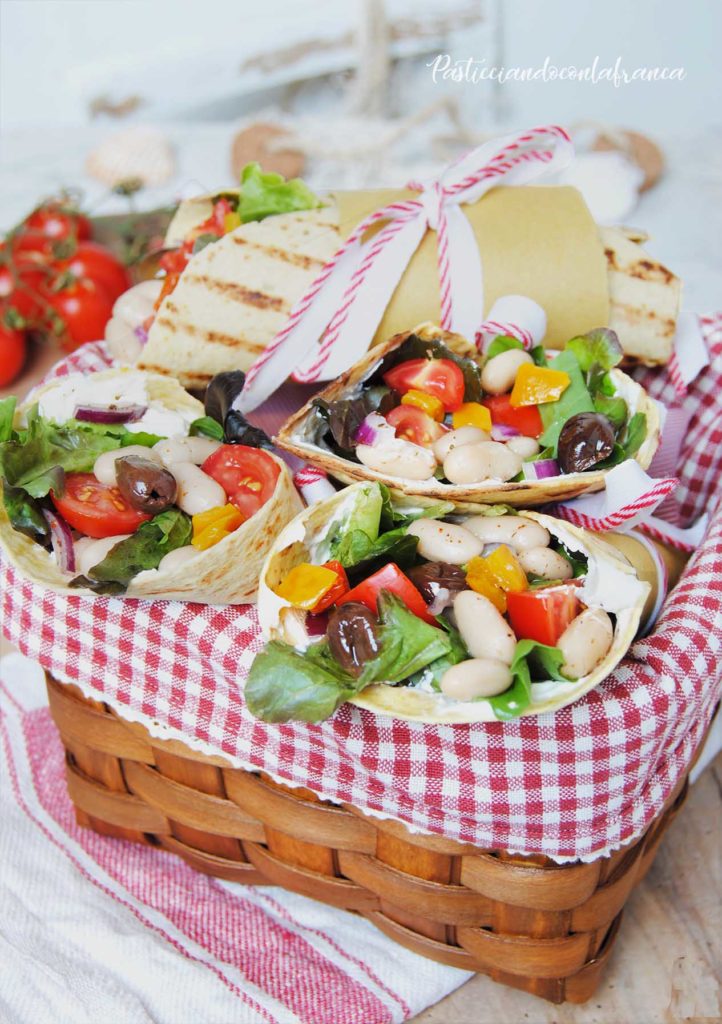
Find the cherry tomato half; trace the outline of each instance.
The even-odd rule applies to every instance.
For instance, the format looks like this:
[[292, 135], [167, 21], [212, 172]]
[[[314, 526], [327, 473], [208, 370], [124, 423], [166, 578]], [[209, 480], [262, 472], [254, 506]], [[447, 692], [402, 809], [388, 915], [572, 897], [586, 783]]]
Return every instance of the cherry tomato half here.
[[399, 405], [390, 411], [386, 416], [387, 422], [395, 428], [396, 436], [428, 448], [446, 432], [443, 425], [434, 420], [420, 408], [408, 405]]
[[280, 468], [268, 454], [260, 449], [238, 444], [224, 444], [209, 456], [202, 465], [202, 470], [218, 482], [225, 490], [229, 500], [247, 519], [256, 513], [273, 495], [280, 472]]
[[67, 260], [61, 261], [58, 265], [59, 271], [68, 271], [78, 278], [88, 279], [101, 286], [113, 302], [131, 286], [131, 280], [128, 271], [109, 249], [91, 241], [83, 241], [78, 244], [75, 254]]
[[429, 612], [425, 601], [419, 590], [395, 563], [390, 563], [349, 591], [336, 601], [338, 606], [348, 602], [355, 601], [363, 604], [376, 614], [379, 594], [383, 590], [389, 591], [399, 597], [410, 611], [431, 625], [439, 625]]
[[510, 403], [510, 398], [508, 394], [494, 396], [490, 396], [483, 399], [481, 403], [491, 411], [492, 423], [504, 425], [514, 428], [522, 435], [537, 438], [543, 431], [543, 425], [539, 411], [538, 406], [513, 407]]
[[51, 492], [51, 498], [54, 505], [71, 527], [92, 538], [101, 538], [122, 534], [132, 533], [144, 522], [153, 517], [131, 507], [117, 488], [104, 485], [91, 473], [71, 473], [66, 475], [64, 494], [60, 498]]
[[68, 352], [87, 342], [97, 341], [103, 338], [106, 324], [112, 315], [113, 303], [104, 288], [87, 279], [81, 279], [66, 288], [51, 294], [49, 300], [52, 307], [64, 322], [65, 330], [61, 338], [62, 347]]
[[519, 592], [507, 592], [507, 611], [510, 623], [518, 639], [530, 639], [549, 646], [556, 646], [561, 635], [574, 618], [581, 612], [582, 606], [574, 585], [566, 585]]
[[446, 411], [451, 412], [459, 408], [464, 400], [465, 383], [462, 371], [455, 363], [447, 359], [429, 359], [419, 358], [403, 362], [383, 374], [383, 380], [391, 388], [401, 394], [413, 389], [433, 395], [443, 403]]
[[20, 372], [24, 364], [26, 356], [26, 340], [24, 332], [7, 327], [1, 322], [2, 312], [0, 307], [0, 386], [4, 386], [12, 382]]

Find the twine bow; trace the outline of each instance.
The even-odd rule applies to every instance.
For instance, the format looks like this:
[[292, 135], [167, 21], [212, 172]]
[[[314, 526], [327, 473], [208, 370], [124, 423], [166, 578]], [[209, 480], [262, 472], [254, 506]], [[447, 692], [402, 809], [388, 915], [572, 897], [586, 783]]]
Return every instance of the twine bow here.
[[[323, 269], [290, 314], [289, 319], [249, 370], [239, 406], [246, 413], [262, 403], [290, 374], [303, 383], [333, 379], [353, 364], [367, 349], [401, 277], [428, 228], [436, 230], [442, 327], [473, 340], [483, 324], [483, 271], [474, 232], [459, 204], [475, 202], [495, 186], [524, 184], [567, 165], [574, 155], [571, 140], [562, 127], [546, 126], [484, 144], [449, 166], [436, 181], [410, 182], [408, 187], [419, 193], [418, 198], [396, 201], [370, 214], [356, 228]], [[370, 227], [384, 221], [384, 226], [370, 238], [364, 238]]]

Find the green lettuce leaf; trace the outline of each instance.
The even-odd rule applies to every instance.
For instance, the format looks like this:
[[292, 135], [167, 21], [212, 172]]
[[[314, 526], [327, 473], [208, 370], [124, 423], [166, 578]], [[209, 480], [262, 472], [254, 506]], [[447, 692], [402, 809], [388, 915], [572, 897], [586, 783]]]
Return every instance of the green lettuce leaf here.
[[402, 681], [449, 652], [452, 648], [448, 632], [425, 622], [408, 610], [401, 599], [388, 591], [382, 591], [378, 597], [377, 611], [381, 621], [379, 653], [367, 663], [358, 681], [364, 685], [377, 681], [393, 683]]
[[140, 526], [131, 536], [115, 545], [102, 562], [90, 569], [89, 578], [79, 577], [72, 581], [71, 586], [89, 586], [98, 593], [115, 594], [124, 592], [129, 582], [139, 573], [145, 570], [157, 568], [163, 557], [172, 551], [189, 543], [192, 535], [192, 520], [178, 508], [171, 507]]
[[264, 173], [257, 162], [246, 164], [241, 174], [241, 190], [238, 211], [242, 222], [257, 221], [276, 214], [315, 209], [322, 205], [320, 199], [298, 178], [286, 181], [282, 175], [272, 172]]
[[2, 488], [3, 503], [10, 522], [14, 529], [43, 544], [50, 539], [50, 532], [49, 527], [42, 513], [41, 507], [38, 501], [19, 488], [13, 488], [7, 485]]
[[522, 343], [515, 338], [505, 335], [501, 335], [494, 338], [485, 354], [487, 361], [511, 349], [523, 349]]
[[336, 516], [332, 521], [325, 536], [312, 547], [313, 561], [322, 563], [330, 559], [338, 560], [345, 567], [355, 564], [363, 558], [368, 548], [378, 539], [383, 505], [383, 496], [378, 484], [371, 483], [361, 488], [354, 495], [351, 503], [348, 498], [338, 507]]
[[623, 432], [619, 435], [619, 439], [615, 444], [612, 454], [606, 459], [598, 464], [595, 468], [600, 469], [606, 469], [611, 468], [635, 456], [645, 439], [647, 431], [647, 422], [645, 413], [634, 413]]
[[190, 426], [189, 430], [190, 436], [203, 436], [211, 438], [218, 441], [223, 441], [224, 435], [224, 430], [222, 425], [216, 420], [209, 416], [203, 416], [193, 421]]
[[580, 552], [570, 551], [561, 541], [556, 540], [553, 546], [556, 551], [570, 563], [573, 569], [573, 578], [579, 578], [586, 575], [588, 571], [588, 560], [587, 556]]
[[11, 439], [13, 432], [13, 421], [17, 399], [13, 395], [0, 401], [0, 443], [6, 442]]
[[538, 406], [544, 428], [543, 432], [539, 439], [541, 446], [552, 448], [556, 458], [559, 435], [565, 423], [572, 417], [580, 413], [594, 411], [594, 404], [586, 385], [582, 371], [575, 355], [572, 351], [565, 350], [557, 355], [549, 364], [552, 369], [566, 372], [570, 378], [570, 383], [557, 401], [545, 403]]
[[537, 345], [531, 349], [529, 353], [534, 361], [535, 365], [542, 367], [548, 367], [548, 361], [545, 349], [543, 345]]
[[439, 691], [441, 680], [446, 670], [456, 664], [469, 658], [469, 654], [458, 630], [442, 616], [437, 616], [438, 625], [448, 634], [450, 645], [449, 651], [413, 675], [409, 681], [409, 685], [430, 684], [434, 690]]
[[341, 668], [332, 656], [325, 639], [300, 652], [283, 642], [272, 641], [254, 658], [244, 689], [244, 697], [249, 710], [255, 717], [267, 722], [284, 722], [295, 720], [318, 723], [331, 716], [339, 706], [361, 688], [359, 682]]
[[503, 721], [518, 717], [530, 706], [532, 692], [531, 688], [532, 674], [540, 680], [569, 681], [561, 672], [564, 657], [561, 651], [557, 648], [541, 644], [533, 640], [524, 639], [517, 642], [513, 659], [511, 665], [512, 685], [503, 693], [488, 699], [497, 719]]
[[606, 371], [610, 370], [620, 362], [623, 356], [623, 352], [617, 336], [613, 330], [606, 328], [597, 328], [584, 335], [571, 339], [566, 343], [565, 351], [570, 351], [574, 354], [583, 373], [588, 373], [595, 365]]
[[593, 395], [593, 400], [595, 411], [607, 417], [610, 421], [617, 431], [624, 425], [628, 412], [626, 401], [621, 396], [609, 397], [600, 392]]
[[0, 447], [0, 474], [11, 487], [21, 488], [35, 498], [46, 496], [51, 489], [62, 489], [63, 472], [91, 472], [98, 456], [106, 451], [119, 448], [122, 444], [117, 436], [78, 426], [74, 420], [60, 426], [39, 416], [37, 404], [29, 410], [27, 417], [27, 433], [23, 439], [5, 441]]

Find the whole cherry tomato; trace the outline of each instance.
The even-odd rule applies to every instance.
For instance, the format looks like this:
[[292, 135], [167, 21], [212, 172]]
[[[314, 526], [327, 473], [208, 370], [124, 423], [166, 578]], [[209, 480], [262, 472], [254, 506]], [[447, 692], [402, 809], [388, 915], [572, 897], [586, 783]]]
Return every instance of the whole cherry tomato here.
[[83, 214], [54, 203], [49, 203], [38, 208], [26, 218], [25, 224], [28, 231], [36, 231], [51, 239], [56, 240], [71, 238], [80, 241], [89, 239], [91, 235], [91, 228], [90, 221]]
[[88, 241], [80, 241], [75, 252], [69, 259], [58, 262], [59, 271], [68, 271], [78, 278], [88, 279], [103, 287], [113, 302], [130, 287], [132, 282], [126, 269], [110, 250], [96, 243]]
[[7, 327], [2, 321], [0, 315], [0, 386], [4, 386], [12, 382], [20, 372], [24, 364], [26, 356], [26, 341], [24, 332]]
[[64, 323], [65, 329], [60, 336], [62, 347], [67, 351], [72, 351], [80, 345], [90, 341], [97, 341], [103, 339], [105, 326], [112, 314], [113, 302], [103, 287], [87, 279], [79, 279], [69, 286], [51, 294], [49, 301], [52, 307]]

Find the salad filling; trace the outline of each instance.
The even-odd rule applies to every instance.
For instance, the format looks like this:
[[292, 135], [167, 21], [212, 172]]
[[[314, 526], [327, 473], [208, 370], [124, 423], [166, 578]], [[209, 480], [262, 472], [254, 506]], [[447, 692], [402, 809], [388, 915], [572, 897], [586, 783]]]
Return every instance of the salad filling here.
[[278, 441], [290, 450], [311, 458], [311, 449], [334, 456], [333, 465], [362, 465], [375, 474], [428, 489], [428, 485], [469, 488], [476, 485], [537, 483], [607, 470], [632, 457], [651, 458], [656, 432], [656, 414], [641, 388], [617, 369], [623, 353], [615, 332], [602, 328], [569, 340], [563, 350], [553, 354], [539, 346], [528, 353], [514, 337], [493, 337], [483, 356], [477, 357], [468, 342], [425, 324], [394, 345], [389, 341], [359, 379], [351, 370], [347, 388], [332, 385], [284, 427]]
[[438, 710], [483, 703], [486, 719], [506, 720], [535, 710], [549, 698], [573, 692], [621, 658], [620, 638], [636, 628], [640, 612], [628, 613], [647, 593], [634, 574], [600, 560], [593, 543], [581, 543], [581, 533], [544, 515], [518, 514], [506, 506], [491, 506], [476, 515], [459, 516], [448, 502], [423, 508], [395, 503], [383, 483], [358, 484], [323, 503], [331, 514], [324, 520], [322, 506], [315, 506], [285, 529], [263, 567], [258, 615], [270, 642], [254, 660], [244, 691], [250, 712], [265, 721], [322, 721], [348, 699], [362, 704], [367, 688], [426, 695], [425, 704]]
[[208, 389], [205, 408], [175, 384], [134, 370], [89, 375], [71, 374], [39, 389], [34, 403], [17, 411], [15, 397], [0, 401], [0, 475], [4, 513], [13, 529], [46, 550], [69, 587], [82, 587], [101, 594], [121, 594], [146, 573], [174, 569], [221, 543], [259, 512], [274, 495], [283, 465], [263, 449], [271, 446], [270, 439], [230, 407], [245, 383], [242, 373], [217, 375]]

